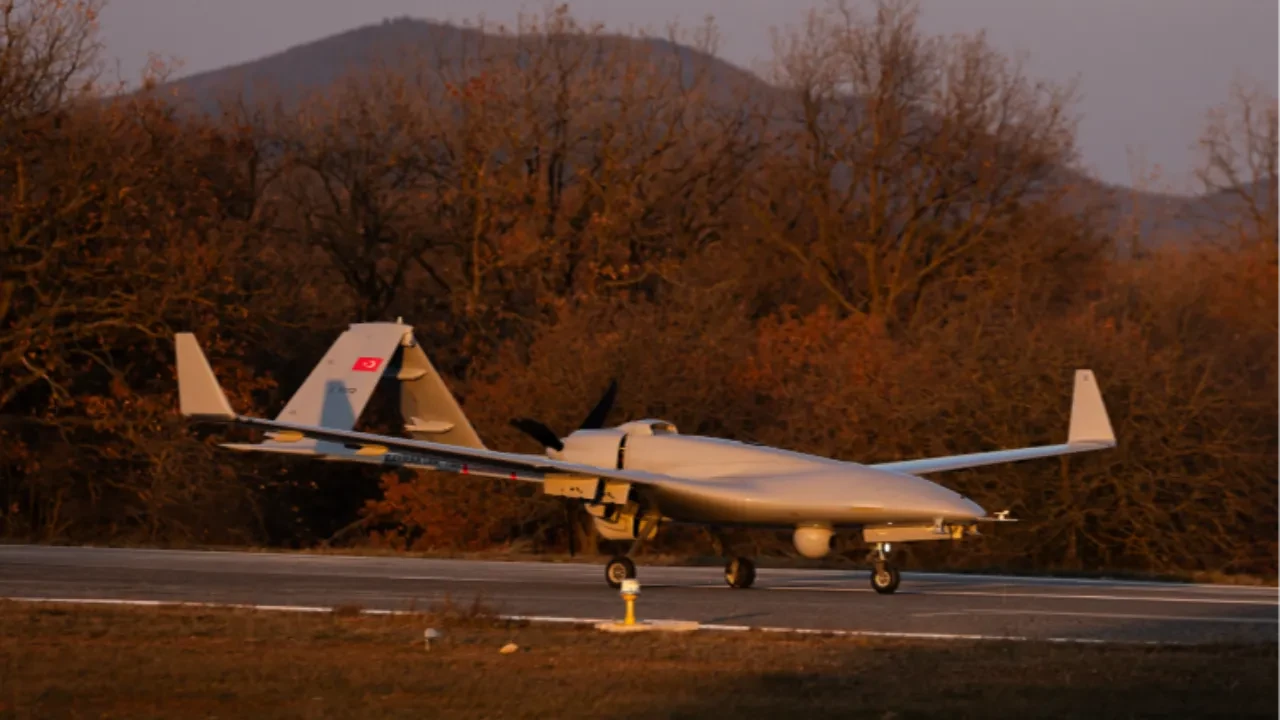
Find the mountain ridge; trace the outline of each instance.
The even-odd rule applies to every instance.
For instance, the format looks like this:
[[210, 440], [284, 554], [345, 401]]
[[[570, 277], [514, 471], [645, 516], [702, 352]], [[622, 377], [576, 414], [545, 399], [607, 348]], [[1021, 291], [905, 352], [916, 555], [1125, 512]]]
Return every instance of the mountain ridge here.
[[[360, 26], [300, 44], [244, 62], [183, 76], [163, 83], [159, 88], [202, 112], [216, 112], [221, 100], [241, 94], [250, 102], [268, 98], [289, 104], [350, 74], [404, 59], [406, 52], [432, 52], [437, 58], [458, 59], [467, 51], [485, 47], [511, 52], [522, 35], [495, 35], [480, 28], [402, 16]], [[1137, 220], [1140, 237], [1157, 245], [1168, 239], [1182, 240], [1227, 216], [1240, 201], [1231, 190], [1188, 194], [1136, 188], [1104, 182], [1075, 167], [1063, 168], [1064, 182], [1077, 187], [1081, 204], [1103, 209], [1101, 222], [1111, 230], [1118, 230], [1126, 220]], [[753, 93], [777, 93], [786, 92], [753, 72], [717, 56], [665, 38], [603, 33], [593, 39], [626, 50], [642, 45], [675, 51], [681, 59], [706, 63], [716, 87], [728, 87], [732, 82], [747, 83]], [[1245, 193], [1259, 195], [1268, 190], [1263, 183], [1253, 183]], [[1144, 216], [1135, 219], [1135, 210]]]

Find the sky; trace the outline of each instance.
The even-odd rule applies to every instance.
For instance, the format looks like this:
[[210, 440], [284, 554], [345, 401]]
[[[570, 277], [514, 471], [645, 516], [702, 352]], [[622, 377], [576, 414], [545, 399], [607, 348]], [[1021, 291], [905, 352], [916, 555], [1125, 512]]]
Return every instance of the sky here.
[[[1233, 81], [1242, 77], [1276, 93], [1280, 15], [1277, 0], [919, 0], [921, 28], [931, 34], [986, 32], [988, 42], [1005, 53], [1022, 55], [1031, 77], [1078, 84], [1078, 138], [1084, 170], [1107, 182], [1173, 192], [1195, 192], [1194, 170], [1200, 158], [1195, 146], [1210, 108], [1227, 101]], [[117, 62], [127, 78], [137, 73], [152, 52], [181, 62], [178, 76], [245, 62], [355, 27], [402, 15], [452, 23], [484, 17], [489, 22], [514, 24], [520, 13], [539, 14], [548, 4], [523, 0], [108, 0], [100, 22], [107, 60]], [[569, 3], [574, 16], [619, 30], [644, 29], [661, 32], [672, 20], [689, 27], [713, 16], [720, 33], [720, 56], [749, 69], [764, 69], [771, 56], [771, 30], [801, 23], [809, 8], [827, 6], [819, 0], [581, 0]]]

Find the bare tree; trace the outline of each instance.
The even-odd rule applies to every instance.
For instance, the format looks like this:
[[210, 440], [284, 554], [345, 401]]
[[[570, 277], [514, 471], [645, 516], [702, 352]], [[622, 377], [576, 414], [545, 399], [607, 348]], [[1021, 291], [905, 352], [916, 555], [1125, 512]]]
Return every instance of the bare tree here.
[[812, 14], [803, 29], [776, 38], [779, 60], [777, 81], [793, 95], [794, 108], [777, 130], [772, 182], [760, 192], [754, 215], [763, 238], [788, 252], [845, 312], [876, 315], [910, 324], [930, 288], [946, 281], [961, 282], [986, 265], [972, 262], [988, 248], [1009, 246], [1012, 225], [1029, 202], [1044, 202], [1055, 195], [1054, 179], [1073, 158], [1073, 130], [1067, 112], [1072, 90], [1029, 81], [1018, 64], [993, 51], [981, 37], [946, 39], [923, 36], [917, 28], [915, 5], [904, 2], [878, 2], [873, 17], [864, 20], [842, 3], [825, 14]]
[[282, 191], [291, 210], [289, 230], [301, 232], [305, 244], [322, 249], [344, 278], [356, 300], [361, 320], [381, 320], [403, 287], [405, 273], [424, 248], [424, 236], [413, 229], [408, 218], [421, 206], [416, 198], [430, 170], [431, 158], [417, 151], [422, 128], [418, 110], [406, 92], [404, 79], [395, 72], [383, 71], [346, 79], [339, 89], [312, 97], [299, 111], [281, 117], [275, 127], [276, 139], [283, 150]]
[[21, 118], [56, 111], [67, 102], [90, 92], [97, 78], [101, 45], [96, 34], [98, 15], [102, 5], [101, 0], [0, 0], [0, 121], [8, 125]]
[[1200, 147], [1204, 155], [1204, 164], [1196, 173], [1213, 200], [1217, 200], [1209, 210], [1216, 215], [1227, 214], [1240, 219], [1231, 225], [1240, 243], [1259, 242], [1275, 246], [1277, 239], [1277, 158], [1279, 134], [1277, 128], [1277, 99], [1255, 85], [1239, 80], [1233, 86], [1229, 102], [1209, 112], [1207, 125], [1200, 139]]

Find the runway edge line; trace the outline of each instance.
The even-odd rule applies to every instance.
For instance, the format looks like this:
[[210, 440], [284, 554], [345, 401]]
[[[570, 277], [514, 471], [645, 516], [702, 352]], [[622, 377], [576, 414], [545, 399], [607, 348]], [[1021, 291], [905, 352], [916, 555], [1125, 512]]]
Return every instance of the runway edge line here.
[[[1190, 643], [1175, 641], [1142, 641], [1063, 637], [1037, 637], [1009, 635], [927, 633], [857, 630], [799, 628], [698, 623], [698, 629], [716, 632], [755, 632], [838, 637], [913, 640], [931, 640], [1070, 644], [1148, 646], [1184, 646]], [[238, 609], [273, 612], [330, 613], [335, 611], [336, 607], [292, 605], [261, 605], [253, 604], [93, 598], [2, 597], [7, 601], [25, 603], [151, 607]], [[537, 624], [592, 625], [601, 622], [608, 622], [612, 618], [586, 618], [554, 616], [497, 614], [493, 617], [499, 620]], [[376, 616], [424, 615], [430, 611], [423, 610], [361, 609], [358, 614]]]

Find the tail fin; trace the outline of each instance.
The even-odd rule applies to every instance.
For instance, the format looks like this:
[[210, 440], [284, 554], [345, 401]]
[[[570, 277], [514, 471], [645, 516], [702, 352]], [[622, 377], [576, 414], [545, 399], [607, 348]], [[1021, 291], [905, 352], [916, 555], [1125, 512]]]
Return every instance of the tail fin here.
[[388, 371], [389, 362], [401, 344], [411, 337], [412, 326], [396, 323], [353, 323], [334, 343], [275, 419], [281, 422], [346, 430], [353, 429], [379, 381]]
[[1076, 371], [1068, 436], [1068, 445], [1084, 444], [1111, 447], [1116, 446], [1116, 438], [1095, 378], [1091, 370], [1082, 369]]
[[[417, 439], [480, 449], [485, 448], [471, 424], [414, 337], [412, 327], [399, 322], [353, 324], [335, 342], [276, 418], [278, 422], [351, 431], [382, 376], [401, 379], [401, 408], [407, 432]], [[177, 333], [176, 342], [181, 411], [184, 416], [199, 420], [231, 421], [237, 418], [192, 333]], [[232, 449], [328, 455], [342, 446], [329, 447], [288, 431], [269, 433], [266, 443], [228, 444]]]
[[407, 432], [416, 439], [480, 449], [485, 447], [455, 399], [422, 349], [412, 340], [402, 351], [398, 376], [401, 381], [401, 410]]
[[198, 420], [229, 421], [237, 417], [231, 407], [194, 335], [190, 333], [176, 333], [175, 340], [180, 409], [184, 416]]

